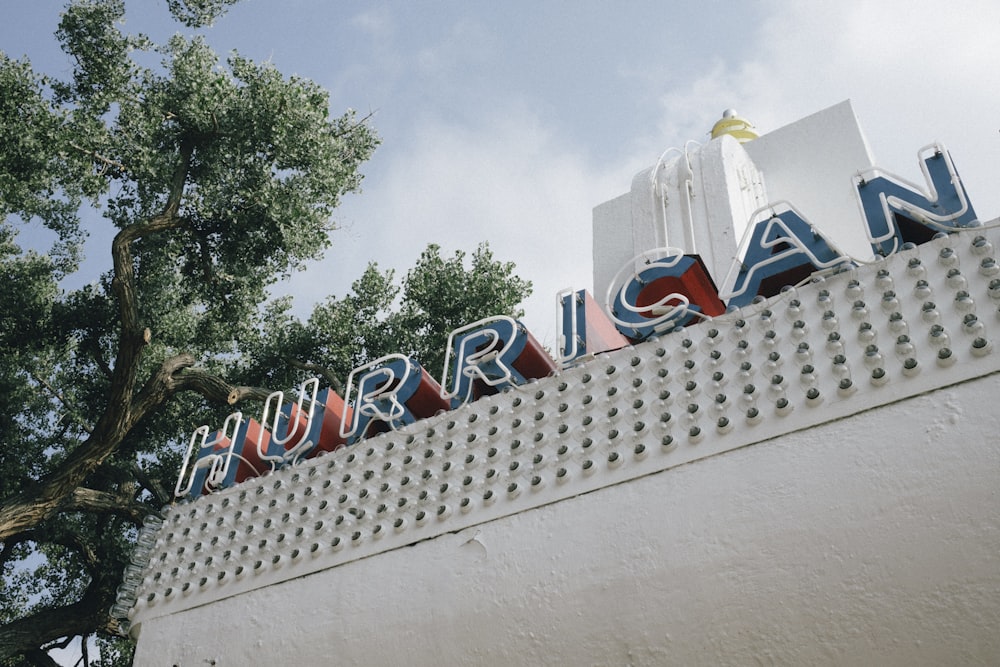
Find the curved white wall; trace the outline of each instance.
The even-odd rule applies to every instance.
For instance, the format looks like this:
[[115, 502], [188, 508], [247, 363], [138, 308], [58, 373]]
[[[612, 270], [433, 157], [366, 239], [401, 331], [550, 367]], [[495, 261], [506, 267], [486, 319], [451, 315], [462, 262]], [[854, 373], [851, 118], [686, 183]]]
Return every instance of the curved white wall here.
[[404, 665], [513, 664], [552, 665], [773, 664], [996, 664], [1000, 659], [1000, 530], [998, 416], [993, 403], [1000, 394], [1000, 375], [991, 375], [827, 424], [712, 457], [299, 578], [143, 623], [136, 659], [137, 665], [262, 664], [309, 665]]

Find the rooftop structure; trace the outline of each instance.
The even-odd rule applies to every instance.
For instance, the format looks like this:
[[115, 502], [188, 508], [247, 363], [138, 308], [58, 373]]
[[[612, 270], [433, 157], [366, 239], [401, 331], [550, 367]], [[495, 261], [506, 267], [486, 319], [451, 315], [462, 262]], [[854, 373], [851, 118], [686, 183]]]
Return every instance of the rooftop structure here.
[[[238, 428], [195, 441], [177, 488], [183, 499], [146, 527], [119, 605], [138, 640], [136, 664], [665, 664], [770, 662], [920, 664], [992, 662], [1000, 658], [1000, 598], [997, 421], [1000, 273], [997, 224], [978, 221], [945, 149], [935, 146], [924, 156], [928, 185], [919, 188], [876, 170], [848, 102], [756, 138], [722, 134], [700, 147], [670, 152], [633, 180], [631, 192], [594, 209], [595, 298], [583, 292], [559, 295], [565, 339], [556, 359], [547, 359], [520, 324], [503, 318], [475, 323], [455, 333], [453, 371], [437, 386], [409, 362], [395, 358], [357, 371], [342, 405], [310, 395], [337, 416], [337, 429], [298, 449], [290, 444], [308, 404], [284, 408], [285, 421], [260, 419], [280, 445], [267, 474], [226, 479], [224, 446], [255, 439]], [[445, 403], [425, 417], [403, 386], [412, 380]]]

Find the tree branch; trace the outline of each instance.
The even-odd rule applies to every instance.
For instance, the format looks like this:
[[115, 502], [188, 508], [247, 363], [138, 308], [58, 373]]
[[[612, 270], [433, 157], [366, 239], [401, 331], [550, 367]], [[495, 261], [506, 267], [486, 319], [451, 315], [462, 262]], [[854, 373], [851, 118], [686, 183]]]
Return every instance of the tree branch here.
[[196, 360], [192, 354], [183, 353], [167, 359], [161, 363], [160, 367], [153, 373], [136, 396], [132, 406], [133, 414], [137, 421], [141, 420], [144, 416], [160, 406], [169, 398], [180, 389], [177, 378], [177, 374], [194, 364]]
[[140, 418], [173, 394], [183, 391], [192, 391], [201, 395], [208, 401], [219, 404], [233, 404], [245, 400], [256, 400], [263, 401], [273, 391], [264, 388], [235, 386], [218, 376], [200, 369], [190, 368], [195, 362], [194, 357], [188, 354], [181, 354], [163, 362], [160, 369], [154, 374], [139, 393], [135, 402], [135, 415]]
[[21, 544], [32, 540], [32, 535], [30, 531], [26, 531], [17, 535], [14, 535], [2, 542], [3, 549], [0, 552], [0, 572], [2, 572], [3, 568], [13, 555], [16, 547]]
[[107, 379], [111, 379], [114, 373], [105, 359], [101, 350], [99, 342], [96, 337], [91, 337], [87, 339], [87, 347], [89, 347], [95, 362], [101, 370]]
[[128, 226], [116, 234], [112, 246], [114, 273], [111, 286], [118, 300], [121, 332], [108, 405], [104, 414], [109, 417], [128, 422], [130, 404], [135, 385], [141, 351], [149, 339], [149, 332], [140, 330], [135, 270], [132, 251], [132, 243], [148, 235], [180, 228], [186, 223], [178, 214], [185, 184], [194, 150], [194, 144], [190, 141], [182, 141], [180, 148], [179, 161], [173, 175], [165, 207], [161, 212], [144, 223]]
[[98, 514], [114, 514], [122, 517], [138, 525], [142, 525], [143, 519], [152, 512], [147, 506], [135, 502], [130, 494], [114, 494], [78, 486], [72, 493], [60, 506], [61, 511], [77, 511]]
[[89, 436], [93, 431], [93, 427], [81, 418], [73, 405], [59, 392], [45, 380], [36, 375], [30, 371], [30, 375], [33, 380], [44, 388], [66, 408], [68, 413], [82, 430], [84, 430]]
[[93, 548], [82, 540], [78, 533], [74, 533], [61, 543], [68, 548], [75, 550], [82, 557], [86, 563], [87, 569], [92, 575], [99, 564], [99, 558]]
[[29, 663], [37, 667], [59, 667], [59, 664], [45, 651], [39, 648], [35, 648], [26, 652], [23, 654]]
[[194, 151], [194, 142], [188, 139], [182, 140], [179, 150], [181, 160], [174, 172], [167, 204], [161, 217], [176, 218], [180, 208], [180, 204], [191, 161]]
[[52, 642], [40, 648], [46, 651], [53, 649], [53, 648], [64, 649], [73, 641], [73, 637], [65, 637], [60, 640]]
[[341, 138], [350, 135], [363, 126], [374, 116], [376, 112], [375, 110], [371, 110], [363, 117], [354, 123], [353, 123], [345, 130], [333, 133], [334, 138]]
[[[87, 570], [93, 575], [99, 563], [98, 557], [93, 548], [82, 539], [78, 533], [70, 532], [58, 532], [47, 529], [38, 529], [26, 531], [16, 536], [6, 543], [12, 546], [26, 542], [33, 542], [37, 544], [50, 544], [59, 545], [76, 552], [84, 559]], [[5, 550], [3, 560], [9, 560], [9, 552]]]
[[97, 571], [81, 600], [66, 606], [44, 608], [25, 617], [0, 625], [0, 663], [16, 655], [25, 655], [61, 637], [84, 636], [99, 631], [118, 634], [119, 626], [117, 620], [110, 618], [108, 611], [114, 602], [119, 568], [113, 565]]
[[264, 402], [273, 391], [268, 389], [256, 387], [242, 386], [238, 386], [233, 388], [226, 400], [231, 406], [243, 401], [253, 401]]
[[282, 359], [291, 366], [295, 368], [309, 372], [316, 373], [322, 376], [335, 392], [342, 395], [343, 391], [343, 387], [341, 383], [334, 373], [329, 368], [315, 364], [303, 362], [287, 356]]
[[149, 476], [137, 463], [133, 461], [131, 467], [132, 472], [138, 482], [141, 486], [152, 494], [156, 502], [161, 506], [171, 503], [172, 497], [160, 483]]
[[71, 146], [85, 154], [90, 156], [97, 161], [105, 165], [104, 170], [110, 166], [119, 169], [123, 174], [127, 173], [127, 169], [122, 163], [103, 156], [96, 152], [97, 151], [87, 149], [73, 142], [69, 142]]
[[36, 525], [59, 511], [61, 505], [105, 459], [114, 452], [128, 433], [150, 408], [158, 406], [169, 396], [169, 391], [146, 396], [139, 412], [134, 410], [135, 390], [142, 351], [150, 339], [150, 331], [140, 327], [136, 277], [131, 244], [144, 236], [179, 228], [186, 222], [177, 215], [194, 148], [193, 142], [186, 141], [181, 143], [179, 160], [174, 173], [166, 205], [161, 213], [143, 223], [129, 226], [118, 232], [112, 244], [113, 272], [111, 287], [117, 298], [121, 326], [116, 359], [106, 405], [88, 438], [71, 452], [55, 470], [37, 483], [0, 503], [0, 540]]

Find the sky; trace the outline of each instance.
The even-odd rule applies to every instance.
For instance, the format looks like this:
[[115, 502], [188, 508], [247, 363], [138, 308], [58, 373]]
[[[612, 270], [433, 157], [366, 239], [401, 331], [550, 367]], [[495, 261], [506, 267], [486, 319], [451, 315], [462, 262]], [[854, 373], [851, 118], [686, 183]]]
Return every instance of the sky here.
[[[634, 174], [649, 166], [669, 147], [704, 141], [724, 109], [735, 108], [763, 133], [850, 98], [880, 167], [918, 182], [917, 149], [936, 140], [949, 147], [982, 220], [1000, 216], [1000, 188], [993, 184], [1000, 159], [1000, 4], [994, 0], [839, 2], [788, 0], [669, 2], [658, 0], [403, 1], [243, 0], [206, 33], [216, 50], [271, 61], [280, 71], [313, 79], [330, 91], [333, 114], [350, 107], [371, 117], [383, 143], [364, 168], [363, 193], [347, 196], [336, 217], [339, 226], [324, 259], [275, 289], [294, 295], [301, 314], [328, 295], [342, 296], [371, 260], [404, 274], [428, 243], [439, 243], [447, 255], [488, 241], [497, 259], [516, 262], [519, 274], [535, 284], [524, 321], [545, 346], [556, 347], [555, 293], [564, 287], [591, 287], [591, 215], [594, 206], [628, 191]], [[0, 49], [13, 57], [28, 56], [38, 70], [65, 76], [71, 69], [52, 37], [63, 3], [59, 0], [0, 0]], [[126, 28], [161, 38], [183, 28], [170, 22], [162, 0], [128, 0]], [[110, 266], [108, 239], [97, 236], [89, 246], [84, 273], [96, 274]]]
[[[1000, 4], [989, 0], [950, 3], [907, 1], [817, 3], [791, 0], [672, 2], [646, 0], [615, 3], [592, 0], [369, 2], [314, 0], [243, 0], [206, 33], [216, 49], [272, 62], [281, 72], [311, 78], [329, 90], [334, 114], [350, 107], [371, 117], [383, 143], [364, 168], [363, 192], [345, 197], [326, 257], [275, 290], [292, 294], [301, 314], [328, 295], [342, 296], [370, 261], [404, 274], [428, 243], [438, 243], [447, 255], [488, 241], [497, 259], [516, 262], [519, 275], [532, 281], [535, 292], [526, 303], [525, 324], [550, 348], [556, 346], [555, 295], [561, 288], [591, 288], [591, 219], [593, 207], [629, 190], [632, 176], [655, 162], [666, 148], [704, 140], [724, 109], [735, 108], [763, 133], [850, 98], [880, 167], [920, 182], [916, 150], [935, 140], [949, 147], [981, 218], [1000, 215], [1000, 188], [992, 187], [992, 168], [1000, 157], [1000, 39]], [[51, 36], [63, 3], [56, 0], [0, 0], [0, 48], [15, 58], [26, 54], [38, 69], [65, 75], [70, 68]], [[162, 37], [184, 28], [170, 22], [161, 0], [127, 0], [127, 29]], [[87, 271], [108, 267], [106, 239], [96, 239], [88, 250]]]

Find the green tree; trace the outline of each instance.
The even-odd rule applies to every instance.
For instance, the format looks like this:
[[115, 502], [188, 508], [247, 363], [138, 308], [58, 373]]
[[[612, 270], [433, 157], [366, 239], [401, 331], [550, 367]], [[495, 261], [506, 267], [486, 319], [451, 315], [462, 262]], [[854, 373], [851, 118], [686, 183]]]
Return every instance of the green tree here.
[[[0, 391], [0, 637], [0, 665], [53, 664], [46, 649], [75, 637], [96, 635], [103, 665], [128, 664], [131, 648], [109, 610], [139, 526], [169, 502], [187, 433], [198, 423], [220, 423], [235, 403], [263, 398], [271, 388], [291, 389], [307, 376], [321, 375], [336, 387], [352, 368], [390, 352], [412, 353], [437, 377], [449, 330], [491, 314], [515, 315], [531, 287], [482, 245], [468, 259], [462, 251], [447, 259], [430, 245], [401, 282], [372, 263], [345, 297], [325, 300], [304, 323], [291, 314], [289, 299], [268, 300], [267, 287], [322, 253], [328, 243], [331, 215], [343, 194], [359, 188], [359, 167], [378, 144], [374, 130], [351, 112], [331, 118], [327, 93], [314, 84], [234, 55], [222, 63], [200, 36], [175, 37], [163, 46], [119, 31], [125, 11], [123, 0], [76, 0], [67, 7], [56, 34], [74, 69], [66, 81], [36, 73], [28, 62], [0, 54]], [[85, 235], [102, 228], [113, 235], [110, 269], [92, 285], [73, 280]], [[238, 0], [166, 0], [171, 13], [186, 26], [201, 30]], [[42, 254], [17, 245], [20, 227], [39, 224], [51, 231], [52, 247]], [[140, 66], [154, 52], [164, 58], [160, 67]]]
[[273, 303], [267, 317], [269, 327], [258, 331], [256, 343], [246, 343], [243, 366], [237, 377], [244, 383], [283, 387], [292, 386], [305, 374], [323, 377], [332, 386], [338, 389], [351, 370], [387, 354], [402, 353], [414, 356], [433, 377], [441, 378], [448, 335], [452, 330], [486, 317], [497, 315], [522, 316], [519, 304], [531, 293], [531, 283], [515, 275], [513, 263], [495, 260], [487, 244], [478, 246], [467, 266], [465, 253], [459, 250], [450, 258], [442, 258], [439, 246], [431, 244], [425, 249], [415, 265], [397, 286], [393, 270], [381, 272], [376, 263], [370, 263], [361, 277], [352, 284], [351, 293], [341, 298], [331, 297], [316, 307], [307, 321], [303, 322], [290, 315], [287, 300]]
[[[236, 0], [167, 0], [171, 12], [194, 31], [159, 45], [122, 31], [124, 0], [77, 0], [66, 7], [56, 35], [73, 68], [66, 81], [35, 72], [30, 63], [0, 52], [0, 370], [0, 576], [0, 664], [52, 664], [43, 648], [60, 638], [118, 631], [108, 613], [138, 525], [170, 500], [169, 488], [178, 466], [177, 444], [193, 423], [212, 422], [231, 409], [227, 403], [258, 395], [260, 391], [233, 383], [236, 371], [250, 378], [239, 359], [256, 345], [270, 308], [265, 307], [268, 286], [322, 253], [328, 242], [332, 213], [345, 193], [359, 189], [359, 167], [377, 145], [375, 132], [352, 112], [331, 116], [328, 94], [317, 85], [234, 54], [222, 62], [198, 32]], [[70, 288], [86, 233], [102, 228], [113, 237], [110, 269], [94, 284]], [[55, 241], [46, 253], [19, 248], [16, 233], [24, 225], [45, 226]], [[142, 65], [159, 54], [160, 66]]]

